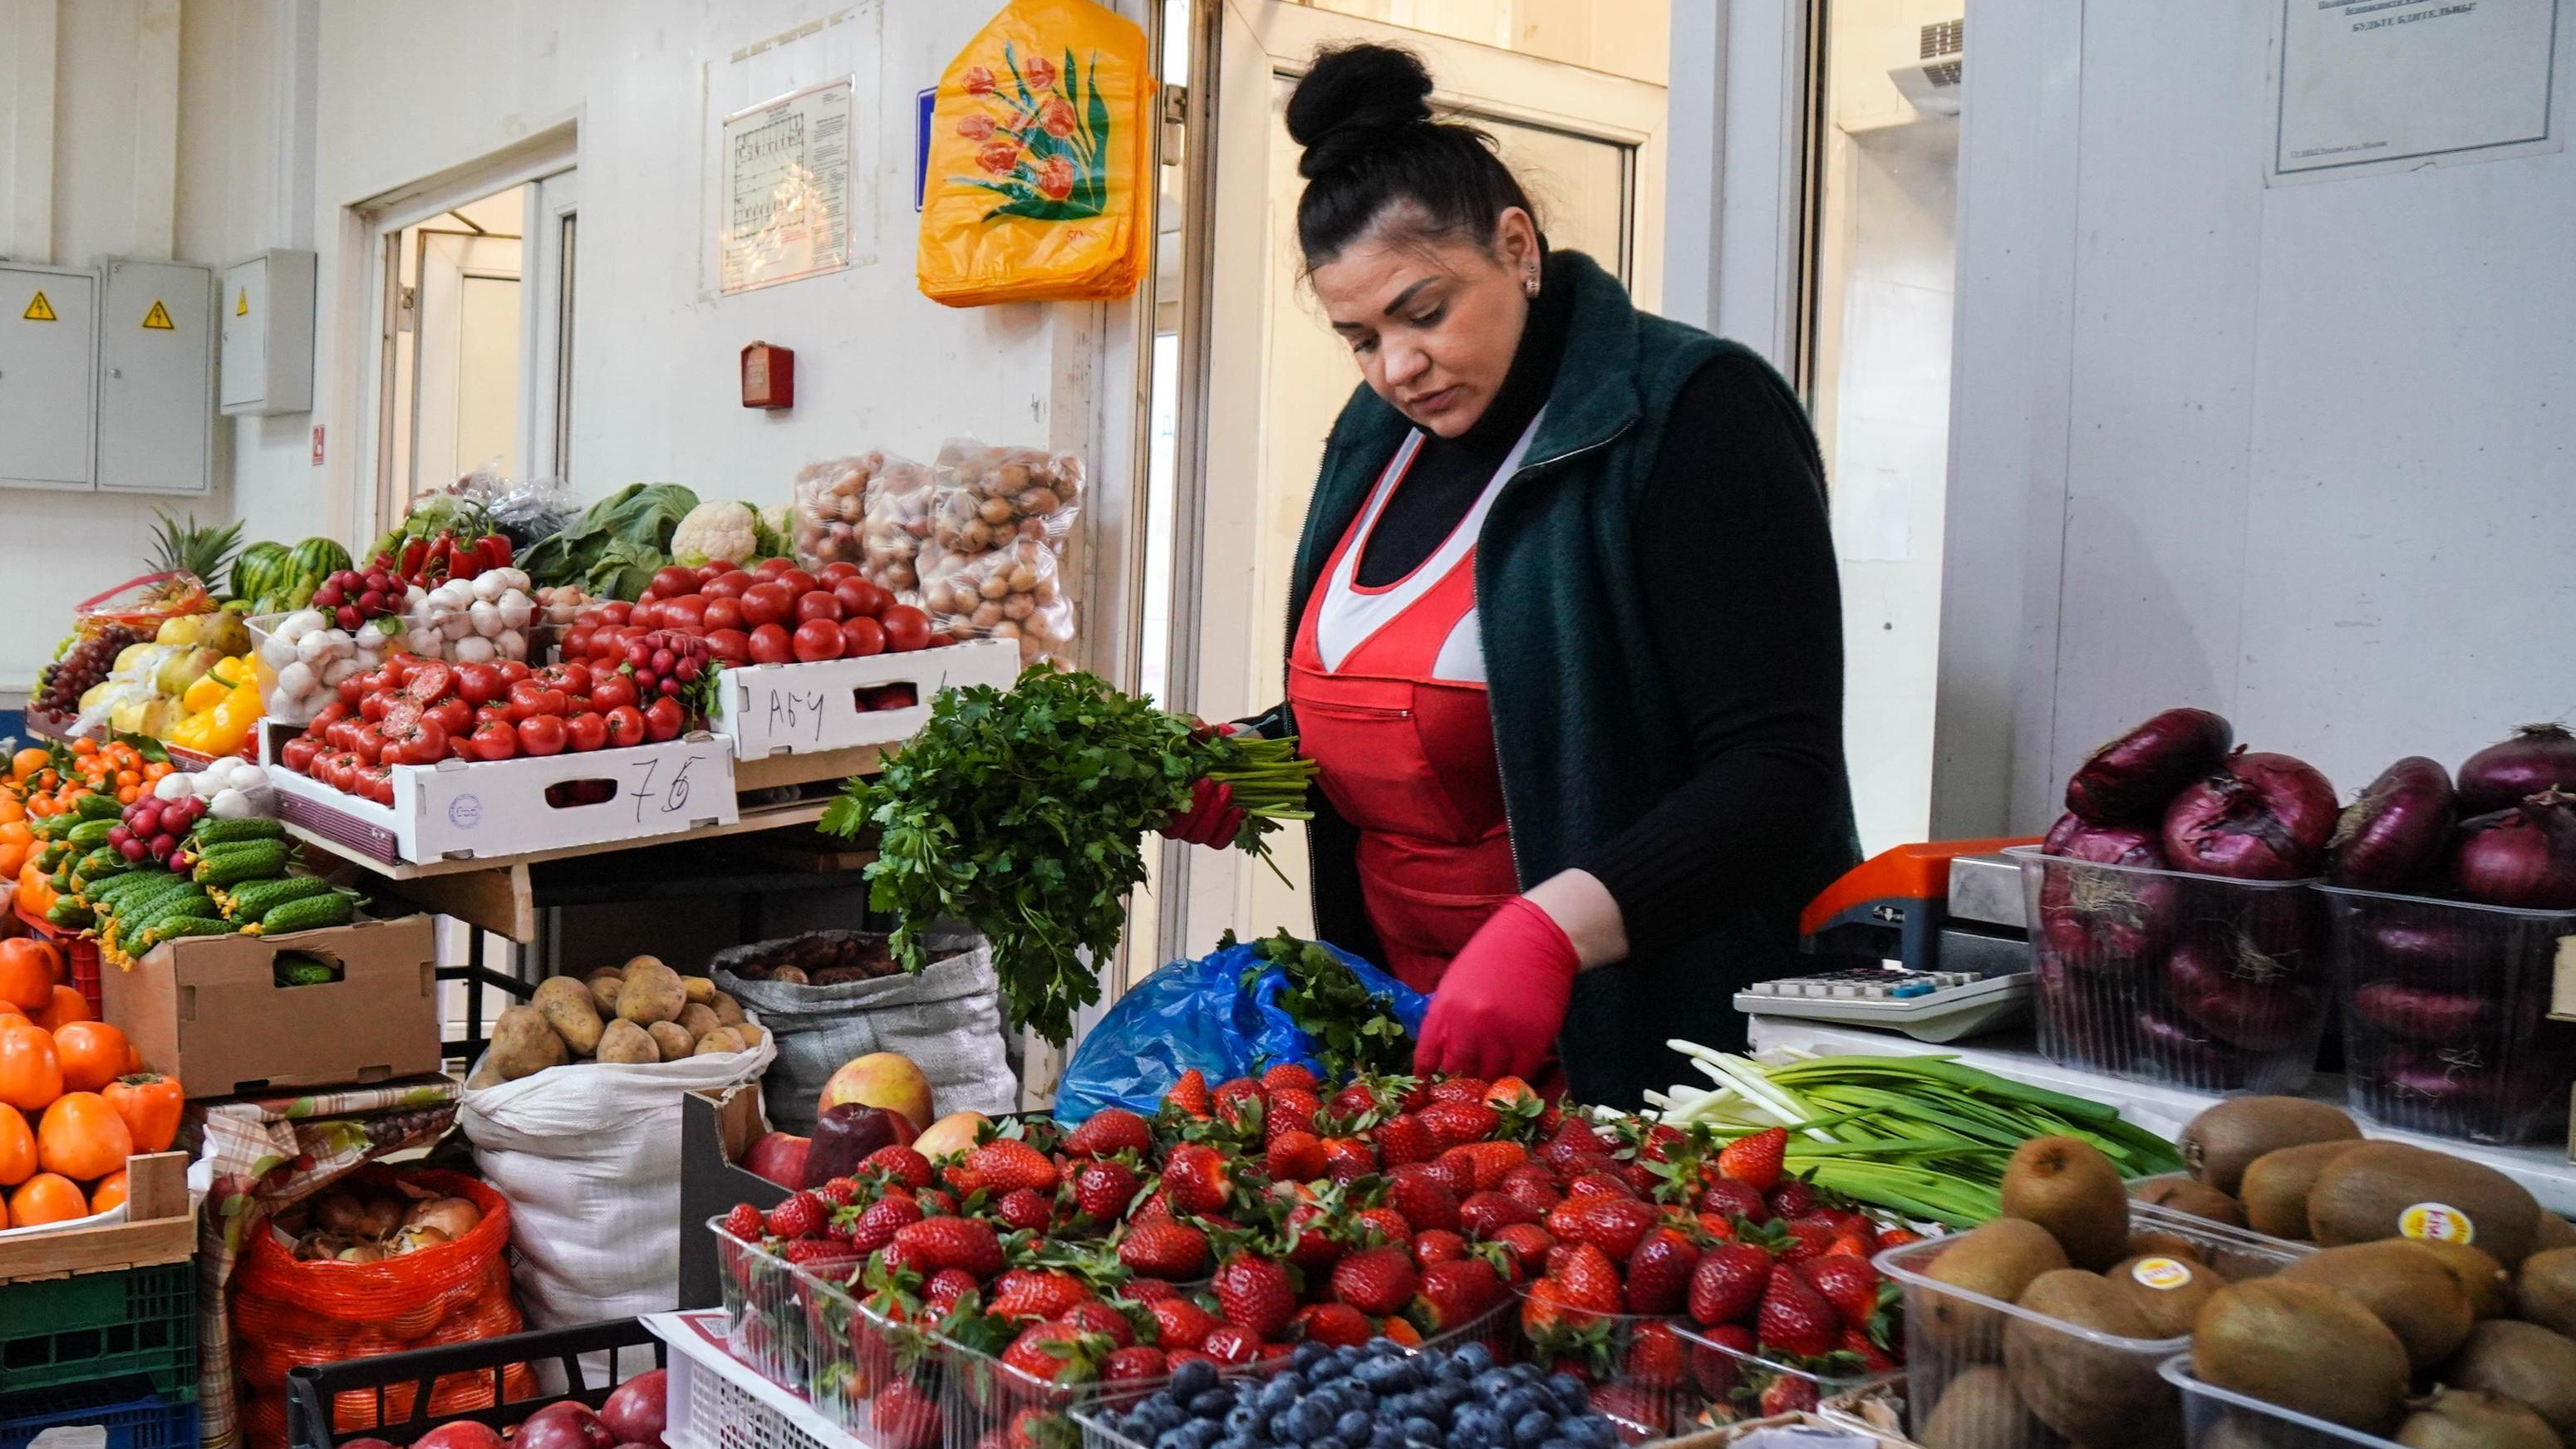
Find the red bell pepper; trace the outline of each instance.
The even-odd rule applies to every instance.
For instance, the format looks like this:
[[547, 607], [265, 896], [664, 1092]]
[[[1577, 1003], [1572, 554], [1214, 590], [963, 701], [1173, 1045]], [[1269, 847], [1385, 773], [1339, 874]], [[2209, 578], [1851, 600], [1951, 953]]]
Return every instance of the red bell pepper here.
[[508, 537], [500, 533], [490, 533], [478, 541], [477, 548], [484, 569], [490, 570], [509, 566], [512, 562], [512, 547]]

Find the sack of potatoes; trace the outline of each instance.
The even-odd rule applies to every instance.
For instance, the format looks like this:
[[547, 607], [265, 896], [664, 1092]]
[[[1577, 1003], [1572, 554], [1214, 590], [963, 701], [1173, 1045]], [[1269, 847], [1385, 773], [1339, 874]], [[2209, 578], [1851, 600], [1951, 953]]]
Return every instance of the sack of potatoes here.
[[756, 1048], [764, 1038], [763, 1028], [747, 1019], [741, 1005], [704, 976], [683, 976], [652, 956], [638, 956], [619, 966], [595, 968], [585, 976], [556, 975], [540, 983], [528, 1004], [511, 1006], [496, 1020], [489, 1050], [467, 1087], [478, 1088], [527, 1077], [550, 1067], [583, 1063], [645, 1064]]

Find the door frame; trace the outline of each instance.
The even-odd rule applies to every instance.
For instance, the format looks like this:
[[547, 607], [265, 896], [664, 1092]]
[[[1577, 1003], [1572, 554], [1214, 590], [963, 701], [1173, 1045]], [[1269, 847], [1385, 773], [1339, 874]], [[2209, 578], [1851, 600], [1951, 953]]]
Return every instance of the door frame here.
[[527, 478], [554, 477], [571, 482], [570, 431], [575, 333], [572, 325], [577, 292], [579, 233], [579, 171], [569, 165], [527, 184], [523, 225], [523, 311], [521, 376], [528, 406], [522, 409], [518, 452]]

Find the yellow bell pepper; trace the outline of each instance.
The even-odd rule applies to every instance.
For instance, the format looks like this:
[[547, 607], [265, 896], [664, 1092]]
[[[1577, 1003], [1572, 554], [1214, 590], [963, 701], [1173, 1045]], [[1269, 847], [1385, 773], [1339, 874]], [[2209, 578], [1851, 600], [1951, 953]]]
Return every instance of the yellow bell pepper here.
[[256, 680], [246, 679], [233, 686], [209, 707], [190, 714], [169, 731], [168, 742], [198, 753], [221, 757], [239, 752], [264, 713]]
[[221, 677], [223, 671], [219, 667], [190, 684], [181, 694], [180, 702], [184, 711], [191, 716], [206, 712], [220, 703], [233, 691], [234, 683]]

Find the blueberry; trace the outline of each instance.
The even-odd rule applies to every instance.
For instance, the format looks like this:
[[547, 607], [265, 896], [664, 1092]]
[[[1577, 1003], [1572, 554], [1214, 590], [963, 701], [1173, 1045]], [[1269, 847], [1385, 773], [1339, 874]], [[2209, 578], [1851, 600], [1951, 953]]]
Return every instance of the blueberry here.
[[1185, 1432], [1185, 1426], [1177, 1426], [1163, 1431], [1154, 1440], [1155, 1449], [1192, 1449], [1189, 1437]]
[[1390, 1339], [1382, 1336], [1373, 1339], [1366, 1345], [1366, 1351], [1370, 1357], [1385, 1359], [1403, 1356], [1401, 1348]]
[[1402, 1423], [1402, 1433], [1407, 1442], [1437, 1447], [1444, 1443], [1444, 1436], [1440, 1425], [1426, 1417], [1417, 1415], [1406, 1418]]
[[1328, 1435], [1314, 1441], [1305, 1449], [1350, 1449], [1344, 1440], [1335, 1435]]
[[1297, 1345], [1291, 1356], [1291, 1361], [1298, 1371], [1311, 1372], [1317, 1364], [1329, 1357], [1330, 1349], [1319, 1342], [1308, 1341]]
[[1379, 1402], [1379, 1396], [1364, 1386], [1352, 1382], [1341, 1386], [1341, 1398], [1347, 1406], [1366, 1412], [1375, 1410]]
[[1545, 1381], [1545, 1389], [1568, 1414], [1583, 1414], [1589, 1409], [1589, 1398], [1584, 1385], [1571, 1375], [1557, 1375]]
[[1460, 1382], [1443, 1382], [1430, 1391], [1445, 1408], [1454, 1408], [1469, 1401], [1474, 1397], [1468, 1385]]
[[1277, 1413], [1283, 1411], [1294, 1403], [1297, 1396], [1296, 1391], [1285, 1384], [1275, 1379], [1260, 1389], [1256, 1401], [1265, 1413]]
[[1527, 1386], [1518, 1386], [1507, 1391], [1494, 1401], [1497, 1411], [1509, 1422], [1515, 1423], [1529, 1413], [1548, 1408], [1551, 1400], [1540, 1389]]
[[1453, 1418], [1450, 1439], [1456, 1449], [1491, 1449], [1504, 1438], [1504, 1421], [1490, 1406], [1478, 1403], [1462, 1406]]
[[1216, 1386], [1218, 1379], [1214, 1364], [1193, 1359], [1172, 1372], [1169, 1391], [1175, 1399], [1186, 1402]]
[[1454, 1356], [1455, 1361], [1467, 1365], [1472, 1373], [1480, 1374], [1494, 1366], [1494, 1362], [1490, 1348], [1482, 1342], [1471, 1342], [1458, 1349]]
[[1616, 1429], [1605, 1417], [1587, 1413], [1564, 1420], [1561, 1431], [1564, 1435], [1586, 1449], [1615, 1449], [1619, 1441]]
[[1358, 1366], [1352, 1373], [1352, 1378], [1360, 1384], [1382, 1394], [1396, 1390], [1403, 1371], [1401, 1363], [1380, 1359], [1373, 1359]]
[[1498, 1399], [1512, 1387], [1512, 1381], [1508, 1374], [1498, 1369], [1487, 1369], [1471, 1379], [1471, 1386], [1478, 1398], [1490, 1401]]
[[1252, 1435], [1264, 1417], [1258, 1409], [1248, 1405], [1237, 1405], [1226, 1413], [1223, 1420], [1226, 1431], [1231, 1435]]
[[1540, 1445], [1538, 1449], [1581, 1449], [1572, 1441], [1561, 1437], [1549, 1439]]
[[1211, 1419], [1200, 1419], [1182, 1427], [1181, 1431], [1186, 1437], [1191, 1449], [1211, 1449], [1215, 1442], [1223, 1436], [1222, 1426], [1218, 1421]]
[[1528, 1363], [1512, 1365], [1508, 1372], [1514, 1381], [1521, 1384], [1536, 1384], [1542, 1381], [1544, 1374], [1538, 1366]]
[[1363, 1357], [1362, 1351], [1358, 1346], [1342, 1345], [1334, 1349], [1333, 1356], [1336, 1363], [1347, 1369], [1357, 1364]]
[[1230, 1434], [1218, 1440], [1212, 1449], [1256, 1449], [1255, 1441], [1241, 1436]]
[[1402, 1437], [1400, 1426], [1397, 1422], [1381, 1418], [1375, 1424], [1367, 1441], [1368, 1449], [1401, 1449]]
[[1351, 1410], [1341, 1414], [1333, 1423], [1333, 1435], [1346, 1444], [1355, 1444], [1367, 1440], [1374, 1422], [1370, 1415], [1358, 1410]]
[[[1234, 1396], [1225, 1389], [1212, 1386], [1191, 1396], [1188, 1407], [1193, 1416], [1202, 1420], [1212, 1420], [1222, 1416], [1234, 1405]], [[1194, 1362], [1185, 1366], [1185, 1370], [1201, 1366]]]
[[1312, 1400], [1299, 1403], [1284, 1416], [1288, 1442], [1309, 1443], [1329, 1432], [1333, 1426], [1333, 1416], [1327, 1408]]
[[1556, 1437], [1557, 1421], [1554, 1415], [1544, 1410], [1534, 1409], [1512, 1420], [1512, 1443], [1519, 1449], [1538, 1449], [1538, 1446]]

